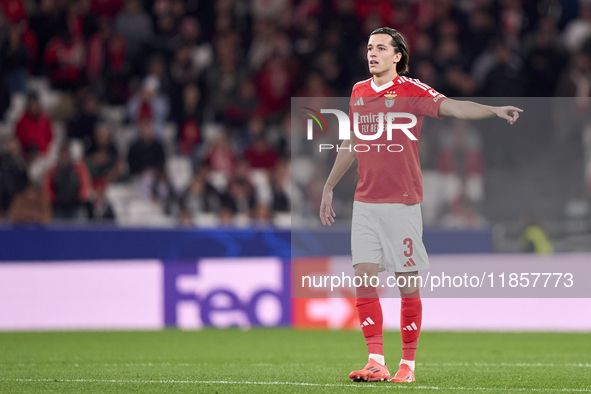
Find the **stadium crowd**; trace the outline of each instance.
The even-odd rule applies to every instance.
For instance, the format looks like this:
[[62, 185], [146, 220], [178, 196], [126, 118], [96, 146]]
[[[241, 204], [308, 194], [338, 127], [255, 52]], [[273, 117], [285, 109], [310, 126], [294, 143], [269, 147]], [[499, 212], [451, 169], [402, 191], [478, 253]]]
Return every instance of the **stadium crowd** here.
[[[353, 83], [369, 77], [364, 57], [367, 35], [377, 27], [390, 26], [404, 33], [411, 51], [410, 75], [450, 97], [562, 96], [589, 97], [591, 90], [591, 2], [558, 0], [525, 1], [501, 0], [249, 0], [200, 1], [196, 0], [1, 0], [0, 5], [0, 115], [4, 119], [0, 129], [0, 215], [12, 221], [46, 223], [53, 219], [116, 220], [123, 223], [142, 224], [155, 214], [165, 223], [188, 225], [285, 224], [280, 214], [290, 212], [290, 97], [348, 97]], [[421, 150], [424, 168], [455, 177], [458, 186], [430, 221], [452, 226], [475, 227], [485, 222], [475, 209], [482, 198], [483, 157], [478, 131], [458, 122], [437, 135], [425, 131]], [[135, 217], [120, 218], [135, 211]], [[325, 173], [312, 179], [325, 179]]]

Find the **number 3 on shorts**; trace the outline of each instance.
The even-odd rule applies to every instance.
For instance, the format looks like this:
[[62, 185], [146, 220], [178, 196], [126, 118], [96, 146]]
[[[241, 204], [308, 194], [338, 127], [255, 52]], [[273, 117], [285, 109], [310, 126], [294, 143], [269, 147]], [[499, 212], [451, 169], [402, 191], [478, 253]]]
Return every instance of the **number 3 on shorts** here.
[[404, 256], [409, 257], [411, 257], [413, 254], [413, 246], [412, 239], [410, 238], [406, 238], [403, 242], [404, 245], [407, 246], [408, 250], [404, 252]]

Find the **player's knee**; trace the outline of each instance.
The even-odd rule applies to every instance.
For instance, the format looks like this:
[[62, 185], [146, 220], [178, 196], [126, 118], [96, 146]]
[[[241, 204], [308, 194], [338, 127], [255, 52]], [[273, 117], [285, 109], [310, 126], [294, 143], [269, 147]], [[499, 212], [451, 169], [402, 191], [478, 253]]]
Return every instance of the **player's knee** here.
[[396, 273], [397, 282], [401, 296], [408, 296], [420, 289], [419, 288], [419, 283], [420, 279], [417, 271], [412, 272], [404, 273]]
[[377, 264], [369, 263], [359, 263], [354, 266], [355, 270], [355, 276], [360, 277], [368, 277], [377, 276], [378, 272], [378, 266]]

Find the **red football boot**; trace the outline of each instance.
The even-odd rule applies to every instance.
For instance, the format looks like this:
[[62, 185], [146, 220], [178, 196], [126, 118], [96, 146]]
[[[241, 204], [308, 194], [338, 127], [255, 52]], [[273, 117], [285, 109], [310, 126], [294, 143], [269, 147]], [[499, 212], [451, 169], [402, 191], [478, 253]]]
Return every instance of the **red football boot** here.
[[409, 365], [403, 363], [402, 365], [401, 363], [398, 371], [395, 375], [390, 381], [391, 382], [414, 382], [415, 380], [414, 373], [411, 369]]
[[361, 370], [351, 372], [349, 376], [352, 381], [357, 382], [371, 382], [384, 381], [390, 379], [390, 374], [386, 366], [381, 364], [374, 360], [375, 359], [370, 358], [365, 368]]

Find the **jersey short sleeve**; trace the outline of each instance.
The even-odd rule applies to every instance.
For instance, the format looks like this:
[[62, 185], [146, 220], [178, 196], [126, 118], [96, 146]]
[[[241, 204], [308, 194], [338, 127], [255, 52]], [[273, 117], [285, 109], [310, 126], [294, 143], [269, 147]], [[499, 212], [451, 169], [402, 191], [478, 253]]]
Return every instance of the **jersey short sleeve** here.
[[409, 90], [409, 96], [414, 98], [412, 106], [415, 114], [439, 119], [443, 119], [443, 116], [439, 115], [439, 109], [441, 104], [446, 97], [428, 85], [421, 82], [419, 80], [406, 77], [400, 77], [406, 82], [405, 85]]

